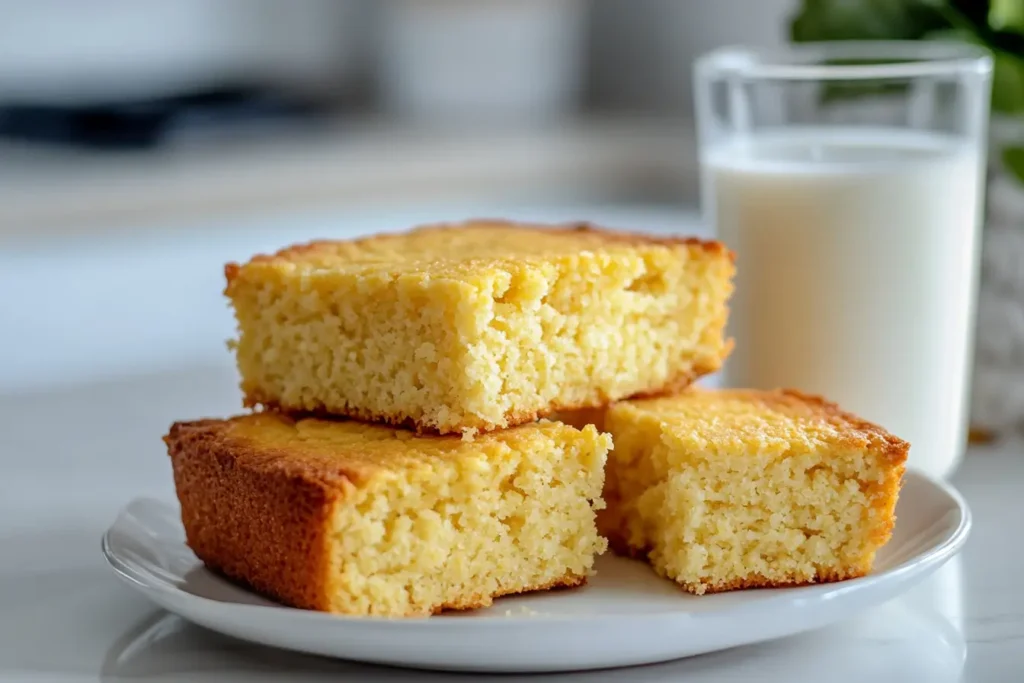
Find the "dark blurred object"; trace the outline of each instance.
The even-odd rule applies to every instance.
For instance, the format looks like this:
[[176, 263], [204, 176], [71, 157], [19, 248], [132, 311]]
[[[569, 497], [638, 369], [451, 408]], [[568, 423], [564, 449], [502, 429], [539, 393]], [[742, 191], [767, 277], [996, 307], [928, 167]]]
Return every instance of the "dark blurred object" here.
[[254, 124], [316, 119], [321, 112], [318, 106], [295, 97], [284, 96], [256, 87], [237, 86], [212, 89], [182, 95], [105, 103], [68, 105], [50, 104], [14, 104], [0, 107], [0, 138], [98, 150], [148, 149], [159, 145], [174, 134], [204, 132]]
[[364, 85], [373, 35], [366, 28], [375, 0], [0, 0], [0, 103], [31, 102], [74, 104], [172, 96], [235, 84], [261, 84], [328, 100]]
[[983, 428], [973, 426], [969, 429], [968, 440], [969, 445], [979, 445], [990, 444], [997, 440], [997, 435], [991, 431]]
[[915, 40], [923, 38], [931, 32], [949, 27], [949, 22], [929, 0], [804, 0], [799, 12], [794, 18], [791, 25], [791, 37], [796, 42], [835, 40]]

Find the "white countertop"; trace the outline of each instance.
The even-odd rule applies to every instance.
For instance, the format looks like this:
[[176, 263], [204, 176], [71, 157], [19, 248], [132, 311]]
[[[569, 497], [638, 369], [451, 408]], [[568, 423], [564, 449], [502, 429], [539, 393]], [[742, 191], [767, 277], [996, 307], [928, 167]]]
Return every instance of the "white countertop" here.
[[[234, 412], [239, 404], [235, 374], [222, 342], [231, 332], [230, 316], [220, 296], [220, 263], [291, 239], [379, 226], [349, 217], [259, 225], [243, 232], [190, 230], [130, 244], [65, 245], [60, 251], [35, 245], [0, 255], [0, 464], [0, 681], [110, 681], [139, 679], [169, 681], [293, 680], [425, 681], [493, 679], [378, 668], [314, 658], [253, 646], [216, 635], [161, 612], [116, 579], [105, 567], [99, 551], [99, 537], [128, 499], [142, 495], [173, 499], [169, 462], [159, 438], [172, 420]], [[976, 526], [963, 554], [914, 592], [850, 621], [801, 636], [658, 666], [540, 678], [553, 681], [848, 681], [1024, 681], [1024, 553], [1017, 529], [1024, 520], [1024, 442], [972, 449], [953, 481], [971, 504]], [[669, 212], [634, 212], [606, 209], [585, 216], [642, 228], [695, 231], [691, 216]], [[572, 210], [539, 212], [546, 216], [566, 219]], [[494, 677], [505, 682], [526, 678]]]
[[153, 152], [97, 153], [0, 142], [0, 246], [10, 232], [17, 236], [26, 226], [69, 235], [87, 230], [112, 232], [153, 216], [180, 221], [245, 211], [255, 214], [288, 206], [295, 208], [317, 206], [337, 210], [359, 204], [375, 208], [401, 201], [429, 202], [442, 198], [461, 202], [485, 196], [512, 198], [582, 197], [651, 195], [695, 197], [698, 181], [696, 141], [692, 122], [676, 118], [666, 119], [637, 116], [599, 116], [536, 127], [492, 129], [418, 127], [380, 121], [344, 120], [270, 134], [260, 131], [230, 139], [184, 141]]

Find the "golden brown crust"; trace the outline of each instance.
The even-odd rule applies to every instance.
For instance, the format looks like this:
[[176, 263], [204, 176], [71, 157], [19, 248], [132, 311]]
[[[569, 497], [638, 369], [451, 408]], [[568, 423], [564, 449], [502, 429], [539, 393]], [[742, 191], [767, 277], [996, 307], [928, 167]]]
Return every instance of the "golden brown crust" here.
[[[447, 603], [433, 608], [431, 614], [438, 614], [448, 611], [464, 611], [488, 607], [493, 604], [493, 600], [502, 597], [510, 596], [542, 591], [571, 589], [585, 585], [587, 581], [587, 577], [570, 573], [547, 583], [530, 587], [514, 589], [503, 589], [489, 596], [479, 595], [466, 596], [456, 602]], [[420, 616], [417, 614], [409, 614], [405, 616]]]
[[[458, 425], [440, 427], [423, 423], [412, 418], [349, 407], [344, 413], [321, 406], [313, 409], [292, 407], [262, 396], [256, 391], [243, 389], [243, 406], [247, 408], [259, 408], [267, 411], [298, 418], [310, 416], [326, 419], [341, 417], [377, 424], [381, 424], [415, 431], [419, 435], [450, 435], [472, 430], [482, 433], [492, 432], [534, 422], [540, 419], [557, 418], [558, 413], [604, 408], [613, 403], [609, 396], [600, 396], [597, 401], [574, 403], [552, 402], [542, 410], [528, 411], [508, 411], [505, 415], [506, 424], [502, 425], [489, 422], [476, 418], [462, 419]], [[700, 369], [676, 375], [660, 387], [634, 395], [628, 398], [641, 398], [667, 396], [685, 389], [701, 376], [716, 371], [718, 367], [699, 366]]]
[[235, 262], [231, 262], [224, 265], [224, 273], [227, 285], [223, 293], [227, 295], [231, 284], [236, 278], [241, 269], [241, 265]]
[[[636, 393], [619, 400], [638, 400], [670, 396], [678, 393], [690, 387], [697, 379], [716, 371], [719, 367], [696, 366], [691, 372], [681, 373], [672, 378], [661, 387]], [[612, 403], [608, 402], [601, 406], [582, 406], [586, 408], [606, 407]], [[579, 408], [570, 408], [570, 410]]]
[[726, 254], [733, 263], [736, 255], [721, 242], [690, 236], [668, 236], [639, 232], [613, 229], [601, 226], [585, 221], [580, 221], [558, 224], [525, 224], [503, 219], [471, 219], [468, 223], [484, 223], [509, 227], [518, 227], [522, 229], [577, 233], [594, 235], [603, 238], [610, 243], [622, 243], [641, 246], [646, 245], [687, 246], [697, 247], [710, 254]]
[[989, 428], [977, 425], [971, 425], [968, 434], [968, 443], [974, 445], [979, 445], [988, 444], [996, 441], [997, 437], [996, 433]]
[[882, 548], [891, 538], [896, 521], [895, 510], [906, 469], [905, 454], [902, 460], [893, 461], [890, 456], [886, 454], [893, 466], [887, 471], [885, 479], [880, 482], [872, 482], [865, 490], [870, 506], [874, 513], [875, 522], [868, 540], [874, 548]]
[[[257, 419], [292, 422], [286, 415], [246, 416], [227, 420], [209, 419], [174, 423], [164, 438], [171, 461], [188, 546], [207, 567], [230, 580], [284, 605], [319, 611], [333, 611], [330, 588], [331, 562], [328, 533], [337, 504], [369, 473], [349, 466], [340, 459], [298, 450], [301, 446], [257, 443], [231, 432], [235, 422]], [[587, 577], [570, 573], [543, 585], [498, 590], [494, 595], [465, 595], [459, 600], [405, 615], [413, 617], [449, 610], [465, 610], [488, 606], [499, 596], [582, 585]]]
[[[870, 572], [874, 551], [888, 543], [895, 525], [895, 509], [904, 473], [910, 445], [879, 426], [842, 409], [835, 403], [822, 397], [790, 389], [780, 389], [775, 391], [690, 389], [695, 392], [742, 398], [772, 411], [792, 412], [795, 404], [806, 410], [799, 415], [823, 419], [834, 427], [838, 438], [830, 439], [826, 448], [850, 449], [862, 452], [869, 458], [883, 461], [885, 474], [881, 481], [863, 481], [859, 484], [867, 497], [872, 513], [864, 518], [867, 529], [866, 547], [873, 550], [856, 561], [837, 567], [819, 567], [814, 577], [809, 580], [801, 576], [788, 576], [781, 579], [770, 579], [760, 574], [754, 573], [725, 582], [715, 583], [708, 577], [695, 582], [677, 581], [683, 589], [695, 594], [721, 592], [742, 589], [783, 587], [842, 581], [863, 576]], [[598, 528], [609, 541], [609, 548], [617, 555], [647, 561], [651, 548], [634, 546], [627, 539], [617, 491], [606, 489], [604, 495], [607, 505], [606, 509], [598, 512]], [[609, 474], [609, 482], [613, 481], [613, 474]]]
[[[230, 459], [235, 467], [255, 474], [301, 480], [321, 489], [334, 501], [342, 500], [347, 493], [364, 484], [374, 473], [374, 468], [342, 460], [310, 448], [304, 448], [297, 442], [273, 444], [256, 442], [244, 435], [239, 435], [235, 428], [264, 418], [286, 426], [294, 426], [307, 416], [275, 413], [265, 415], [253, 414], [241, 415], [226, 419], [206, 419], [175, 423], [164, 440], [170, 447], [170, 440], [178, 433], [178, 441], [204, 442]], [[332, 416], [319, 419], [335, 423], [345, 423], [346, 419]], [[264, 422], [263, 428], [272, 426]]]
[[[675, 581], [684, 591], [694, 594], [708, 594], [747, 589], [794, 587], [819, 583], [837, 582], [864, 576], [870, 572], [870, 564], [862, 566], [849, 566], [838, 569], [832, 568], [819, 568], [813, 580], [791, 576], [781, 580], [768, 578], [759, 573], [752, 573], [730, 581], [714, 583], [711, 578], [704, 578], [697, 582], [685, 582]], [[646, 562], [651, 549], [643, 548], [639, 549], [631, 546], [617, 534], [606, 534], [609, 542], [609, 548], [615, 555]]]
[[[410, 234], [426, 232], [458, 231], [475, 226], [514, 228], [525, 231], [576, 233], [596, 236], [604, 239], [610, 244], [681, 246], [696, 247], [709, 254], [725, 255], [735, 263], [735, 255], [723, 242], [688, 236], [667, 236], [605, 228], [585, 221], [551, 224], [517, 222], [505, 219], [487, 219], [477, 218], [458, 222], [421, 225], [402, 233], [380, 233], [342, 241], [349, 244], [358, 245], [385, 240], [399, 239]], [[272, 254], [257, 254], [250, 259], [248, 263], [262, 263], [283, 260], [287, 261], [292, 257], [316, 252], [340, 241], [320, 239], [288, 246]], [[242, 266], [233, 262], [225, 265], [225, 277], [229, 287], [238, 274]]]
[[774, 580], [757, 573], [748, 575], [728, 582], [712, 583], [708, 580], [703, 580], [699, 583], [677, 583], [685, 591], [694, 594], [710, 594], [749, 589], [782, 588], [788, 588], [826, 583], [833, 583], [862, 577], [868, 574], [868, 568], [862, 567], [845, 567], [837, 570], [821, 568], [817, 570], [815, 577], [810, 580], [801, 577], [789, 576], [781, 580]]
[[[406, 618], [422, 618], [453, 611], [466, 611], [490, 607], [495, 599], [511, 596], [544, 591], [568, 590], [586, 585], [587, 577], [568, 573], [564, 576], [540, 585], [516, 589], [502, 590], [488, 596], [479, 594], [464, 596], [460, 600], [433, 607], [424, 612], [411, 612], [391, 617]], [[302, 609], [318, 609], [290, 602], [279, 594], [252, 583], [244, 576], [230, 574], [217, 564], [203, 560], [204, 564], [212, 571], [235, 584], [281, 604]]]
[[[558, 412], [606, 406], [613, 398], [609, 396], [597, 396], [594, 400], [575, 403], [554, 402], [535, 410], [512, 409], [506, 412], [500, 420], [493, 421], [473, 416], [462, 416], [456, 424], [439, 425], [399, 414], [380, 413], [361, 407], [340, 408], [335, 405], [288, 404], [278, 396], [267, 395], [256, 386], [248, 386], [242, 381], [243, 406], [296, 415], [337, 416], [413, 429], [420, 434], [453, 434], [471, 432], [487, 432], [532, 422]], [[271, 255], [256, 255], [250, 262], [288, 261], [293, 257], [313, 252], [337, 244], [359, 245], [380, 240], [400, 239], [411, 234], [429, 232], [459, 231], [472, 226], [502, 227], [528, 231], [594, 235], [607, 244], [660, 245], [697, 247], [710, 254], [723, 254], [733, 261], [733, 255], [722, 243], [691, 237], [654, 235], [607, 229], [584, 222], [557, 224], [518, 223], [502, 219], [476, 219], [459, 223], [424, 225], [403, 233], [386, 233], [343, 241], [319, 240], [287, 247]], [[660, 396], [680, 391], [701, 376], [717, 371], [732, 350], [732, 340], [727, 340], [718, 357], [702, 360], [689, 370], [667, 380], [659, 387], [652, 387], [635, 396]], [[224, 266], [228, 293], [243, 267], [235, 262]], [[725, 326], [726, 310], [714, 324], [720, 335]], [[618, 401], [629, 397], [615, 396]]]
[[[753, 405], [760, 405], [767, 411], [782, 413], [791, 413], [796, 410], [806, 417], [814, 417], [832, 426], [838, 437], [830, 441], [829, 446], [855, 449], [869, 449], [873, 452], [884, 454], [891, 463], [898, 464], [906, 461], [911, 445], [880, 426], [845, 410], [835, 403], [821, 396], [805, 393], [795, 389], [785, 388], [770, 390], [738, 389], [714, 389], [696, 386], [688, 390], [695, 392], [692, 397], [709, 396], [732, 397]], [[687, 394], [671, 393], [666, 395], [636, 396], [629, 400], [616, 403], [631, 405], [638, 410], [644, 410], [646, 402], [655, 402], [661, 399], [672, 400], [671, 395], [678, 395], [680, 400], [685, 400]]]
[[[784, 388], [774, 392], [763, 392], [766, 404], [770, 405], [777, 398], [786, 397], [797, 400], [814, 408], [829, 421], [867, 437], [870, 445], [880, 447], [880, 451], [893, 463], [901, 463], [906, 461], [910, 447], [909, 443], [897, 437], [878, 425], [842, 409], [838, 404], [818, 395], [809, 394], [793, 389]], [[851, 439], [850, 447], [857, 447], [861, 444]]]
[[327, 610], [330, 606], [326, 583], [329, 562], [326, 531], [339, 491], [301, 469], [290, 470], [268, 467], [258, 471], [241, 462], [246, 457], [245, 444], [225, 436], [226, 422], [217, 419], [174, 423], [165, 439], [172, 464], [175, 485], [188, 545], [204, 563], [231, 578], [245, 583], [283, 603], [308, 609]]
[[[608, 542], [608, 547], [615, 555], [632, 559], [646, 561], [650, 550], [643, 548], [637, 548], [629, 544], [622, 535], [620, 530], [611, 526], [610, 522], [618, 521], [611, 518], [610, 514], [603, 510], [597, 513], [599, 518], [599, 529], [605, 537]], [[609, 520], [603, 526], [600, 521], [602, 513], [606, 513]]]

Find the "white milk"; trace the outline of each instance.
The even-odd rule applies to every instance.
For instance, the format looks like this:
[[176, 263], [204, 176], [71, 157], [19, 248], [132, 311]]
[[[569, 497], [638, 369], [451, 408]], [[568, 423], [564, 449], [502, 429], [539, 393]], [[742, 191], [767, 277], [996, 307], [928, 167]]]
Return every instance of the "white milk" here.
[[790, 387], [824, 395], [912, 443], [909, 465], [941, 478], [953, 471], [964, 449], [974, 308], [981, 171], [977, 153], [946, 138], [909, 131], [828, 132], [805, 129], [710, 149], [704, 160], [706, 203], [720, 236], [737, 254], [737, 284], [730, 325], [737, 346], [726, 366], [726, 384], [759, 388]]

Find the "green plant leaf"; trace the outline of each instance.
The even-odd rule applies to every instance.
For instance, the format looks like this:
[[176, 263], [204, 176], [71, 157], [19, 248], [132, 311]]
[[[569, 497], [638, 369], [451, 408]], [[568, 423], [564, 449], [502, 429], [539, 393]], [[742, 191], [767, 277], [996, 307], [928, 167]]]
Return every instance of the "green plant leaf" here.
[[961, 42], [976, 45], [987, 49], [993, 57], [992, 96], [992, 110], [998, 113], [1014, 115], [1024, 112], [1024, 61], [1013, 54], [994, 48], [984, 40], [984, 37], [965, 28], [953, 28], [928, 34], [927, 39]]
[[[928, 0], [939, 10], [952, 27], [977, 36], [979, 42], [993, 49], [1024, 58], [1024, 33], [1010, 26], [1002, 27], [991, 25], [990, 6], [989, 0]], [[1019, 0], [1012, 1], [1024, 11], [1024, 4]]]
[[990, 6], [990, 0], [931, 0], [931, 5], [936, 7], [955, 25], [962, 27], [972, 27], [976, 29], [988, 29], [988, 18]]
[[790, 37], [795, 42], [807, 42], [833, 40], [885, 40], [918, 39], [930, 32], [949, 25], [942, 13], [935, 8], [918, 0], [805, 0], [790, 21]]
[[1019, 182], [1024, 183], [1024, 147], [1018, 146], [1014, 146], [1005, 148], [1002, 153], [1002, 161], [1007, 170], [1016, 177]]
[[940, 40], [956, 42], [961, 42], [985, 46], [984, 42], [978, 34], [966, 28], [960, 27], [952, 27], [930, 32], [924, 38], [928, 40]]
[[1024, 60], [1014, 55], [999, 51], [994, 51], [994, 61], [992, 79], [992, 108], [995, 112], [1012, 115], [1024, 114]]
[[[795, 42], [850, 40], [904, 40], [919, 39], [938, 29], [948, 27], [948, 23], [935, 8], [927, 6], [919, 0], [804, 0], [800, 9], [791, 19], [790, 29], [791, 39]], [[823, 89], [823, 102], [832, 102], [855, 99], [867, 96], [881, 96], [902, 92], [907, 85], [883, 81], [864, 81], [853, 83], [829, 83]], [[842, 63], [885, 63], [885, 60], [847, 60]]]
[[988, 26], [994, 30], [1020, 33], [1024, 33], [1024, 3], [1019, 0], [991, 0], [988, 15]]

